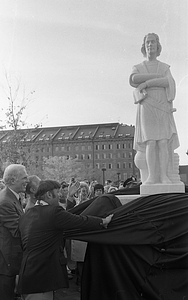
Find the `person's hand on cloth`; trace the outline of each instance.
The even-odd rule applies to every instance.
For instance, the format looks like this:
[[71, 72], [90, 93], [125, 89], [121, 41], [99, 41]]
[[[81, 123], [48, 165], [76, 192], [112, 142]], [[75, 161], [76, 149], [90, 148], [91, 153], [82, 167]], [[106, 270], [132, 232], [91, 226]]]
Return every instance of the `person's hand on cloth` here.
[[113, 214], [108, 215], [105, 219], [104, 217], [102, 220], [103, 222], [103, 226], [106, 228], [108, 227], [108, 225], [111, 221], [113, 217]]

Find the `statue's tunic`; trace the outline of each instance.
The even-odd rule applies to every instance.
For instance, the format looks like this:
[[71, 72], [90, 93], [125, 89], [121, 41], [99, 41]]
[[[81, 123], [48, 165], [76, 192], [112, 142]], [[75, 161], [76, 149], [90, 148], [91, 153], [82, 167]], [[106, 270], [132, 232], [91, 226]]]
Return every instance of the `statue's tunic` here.
[[[150, 87], [146, 89], [147, 93], [147, 97], [142, 101], [138, 104], [136, 120], [136, 126], [134, 140], [134, 149], [136, 150], [145, 151], [146, 142], [150, 140], [159, 140], [168, 139], [168, 145], [171, 151], [179, 147], [179, 142], [175, 122], [174, 122], [172, 101], [174, 100], [175, 96], [175, 82], [171, 74], [169, 65], [168, 65], [159, 61], [158, 62], [156, 73], [162, 77], [166, 77], [168, 79], [169, 85], [167, 88], [161, 87]], [[143, 74], [150, 73], [150, 69], [146, 66], [145, 62], [143, 62], [133, 67], [132, 74]]]

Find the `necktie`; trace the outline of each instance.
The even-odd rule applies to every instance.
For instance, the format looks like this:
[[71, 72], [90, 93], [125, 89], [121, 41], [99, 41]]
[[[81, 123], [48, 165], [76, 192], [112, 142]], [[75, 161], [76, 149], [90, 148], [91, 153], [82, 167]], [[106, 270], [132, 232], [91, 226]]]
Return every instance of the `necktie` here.
[[21, 207], [22, 205], [21, 196], [19, 196], [19, 200]]

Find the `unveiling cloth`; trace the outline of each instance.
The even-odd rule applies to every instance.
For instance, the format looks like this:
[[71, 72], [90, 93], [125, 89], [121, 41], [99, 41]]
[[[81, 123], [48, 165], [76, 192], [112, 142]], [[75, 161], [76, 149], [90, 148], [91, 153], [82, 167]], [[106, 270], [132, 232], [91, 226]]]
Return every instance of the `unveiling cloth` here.
[[80, 232], [79, 230], [66, 232], [66, 237], [80, 240], [88, 242], [83, 271], [82, 282], [81, 300], [172, 300], [188, 299], [188, 194], [162, 194], [152, 195], [145, 197], [140, 197], [122, 206], [119, 200], [114, 194], [107, 194], [90, 201], [88, 201], [72, 209], [71, 213], [93, 215], [104, 217], [110, 213], [114, 214], [113, 218], [107, 229], [101, 231], [85, 232]]

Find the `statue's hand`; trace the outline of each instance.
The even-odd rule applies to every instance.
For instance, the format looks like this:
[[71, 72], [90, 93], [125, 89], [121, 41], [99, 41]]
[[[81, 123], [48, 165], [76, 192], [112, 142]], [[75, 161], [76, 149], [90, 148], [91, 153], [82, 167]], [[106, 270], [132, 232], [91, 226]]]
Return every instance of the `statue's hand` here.
[[142, 93], [143, 93], [143, 89], [144, 91], [147, 87], [147, 86], [146, 82], [144, 82], [140, 84], [137, 89]]

